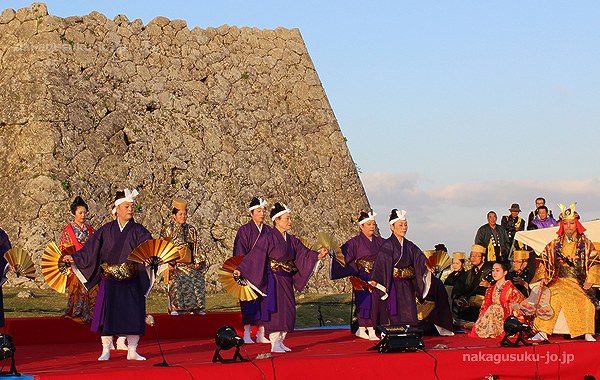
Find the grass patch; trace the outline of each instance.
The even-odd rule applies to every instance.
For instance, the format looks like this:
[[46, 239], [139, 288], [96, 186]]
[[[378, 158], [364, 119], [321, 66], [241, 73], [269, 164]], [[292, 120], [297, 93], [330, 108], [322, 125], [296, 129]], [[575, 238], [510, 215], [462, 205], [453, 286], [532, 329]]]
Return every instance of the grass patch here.
[[[4, 299], [4, 309], [6, 318], [62, 316], [69, 297], [65, 294], [60, 294], [52, 290], [15, 288], [16, 287], [3, 287]], [[296, 294], [297, 306], [297, 316], [296, 327], [301, 328], [319, 326], [321, 317], [325, 325], [348, 325], [350, 318], [350, 308], [351, 296], [347, 294], [324, 295], [306, 294]], [[236, 299], [226, 293], [217, 293], [206, 295], [207, 312], [239, 312], [239, 304]], [[167, 295], [151, 292], [148, 298], [146, 307], [147, 313], [167, 313]], [[33, 298], [19, 298], [17, 294], [24, 291], [33, 293]]]

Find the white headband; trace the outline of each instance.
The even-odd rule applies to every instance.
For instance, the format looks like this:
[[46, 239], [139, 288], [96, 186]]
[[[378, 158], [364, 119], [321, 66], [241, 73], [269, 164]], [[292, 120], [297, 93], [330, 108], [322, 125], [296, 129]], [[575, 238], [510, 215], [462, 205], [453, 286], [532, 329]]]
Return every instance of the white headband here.
[[359, 225], [361, 225], [369, 221], [375, 221], [375, 217], [377, 214], [373, 212], [369, 212], [368, 215], [368, 217], [358, 222]]
[[276, 214], [271, 218], [273, 221], [280, 216], [286, 213], [291, 213], [291, 210], [285, 204], [281, 204], [284, 208], [285, 209], [281, 211]]
[[406, 220], [406, 212], [405, 210], [401, 210], [399, 213], [397, 210], [397, 218], [390, 220], [390, 225], [392, 225], [396, 222], [402, 220]]
[[121, 204], [127, 202], [134, 203], [134, 198], [138, 195], [140, 194], [138, 192], [135, 188], [134, 190], [124, 189], [125, 197], [123, 198], [117, 199], [115, 202], [115, 208], [119, 206]]
[[249, 208], [249, 211], [251, 211], [258, 208], [265, 208], [266, 210], [267, 202], [267, 201], [260, 198], [256, 198], [259, 200], [259, 204], [257, 205], [255, 205]]

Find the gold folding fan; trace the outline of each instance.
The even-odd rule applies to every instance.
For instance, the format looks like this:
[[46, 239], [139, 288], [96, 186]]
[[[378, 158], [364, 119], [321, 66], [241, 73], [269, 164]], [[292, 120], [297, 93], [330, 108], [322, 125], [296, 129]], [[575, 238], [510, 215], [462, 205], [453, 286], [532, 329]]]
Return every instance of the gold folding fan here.
[[13, 248], [6, 252], [4, 256], [14, 270], [17, 277], [25, 277], [31, 279], [35, 279], [35, 267], [33, 262], [27, 251], [21, 248]]
[[55, 242], [51, 242], [46, 247], [42, 255], [42, 261], [41, 265], [44, 278], [51, 288], [60, 293], [65, 293], [66, 285], [70, 269], [70, 264], [68, 263], [62, 262], [62, 255], [69, 255], [75, 252], [75, 246], [69, 246], [61, 251]]
[[127, 259], [133, 261], [143, 264], [147, 262], [154, 271], [156, 275], [158, 268], [159, 264], [163, 264], [180, 259], [180, 249], [171, 242], [163, 239], [151, 239], [153, 240], [148, 240], [142, 243], [130, 253]]
[[332, 252], [336, 260], [343, 266], [345, 266], [345, 259], [339, 245], [333, 236], [325, 232], [320, 232], [318, 233], [316, 249], [323, 247], [327, 249]]
[[452, 260], [446, 251], [437, 250], [432, 252], [428, 258], [426, 264], [427, 267], [434, 270], [434, 275], [438, 276], [447, 268], [452, 264]]
[[221, 284], [227, 293], [243, 301], [249, 301], [258, 298], [255, 292], [247, 284], [243, 278], [237, 278], [233, 275], [233, 271], [238, 267], [245, 256], [234, 256], [225, 261], [222, 267], [218, 271], [218, 277]]

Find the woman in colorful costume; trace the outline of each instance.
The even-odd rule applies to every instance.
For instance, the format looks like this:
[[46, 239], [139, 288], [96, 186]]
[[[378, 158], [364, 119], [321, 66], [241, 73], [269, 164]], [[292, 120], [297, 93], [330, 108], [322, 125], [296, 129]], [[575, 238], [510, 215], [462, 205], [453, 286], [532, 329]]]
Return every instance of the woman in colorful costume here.
[[171, 315], [176, 315], [188, 313], [204, 314], [205, 306], [205, 283], [204, 272], [206, 268], [205, 259], [200, 250], [199, 237], [195, 227], [187, 223], [187, 202], [180, 198], [175, 198], [172, 203], [172, 221], [161, 230], [161, 238], [173, 242], [181, 251], [181, 258], [175, 262], [169, 264], [168, 281], [168, 310]]
[[468, 336], [474, 337], [489, 338], [504, 337], [504, 323], [505, 319], [512, 315], [516, 317], [520, 322], [525, 323], [525, 319], [521, 311], [513, 309], [512, 305], [521, 303], [525, 298], [521, 292], [517, 289], [511, 281], [506, 279], [509, 268], [509, 264], [505, 262], [494, 262], [492, 269], [492, 276], [495, 281], [495, 283], [487, 289], [484, 301], [481, 307], [479, 316]]
[[[98, 288], [97, 286], [92, 287], [89, 291], [86, 288], [79, 280], [75, 274], [71, 270], [67, 282], [67, 291], [69, 295], [68, 301], [64, 317], [69, 318], [79, 323], [85, 324], [91, 322]], [[88, 211], [88, 206], [80, 196], [76, 196], [69, 209], [75, 218], [72, 222], [65, 226], [61, 235], [60, 246], [61, 251], [70, 246], [74, 246], [76, 250], [80, 250], [94, 233], [94, 229], [89, 225], [85, 223]]]

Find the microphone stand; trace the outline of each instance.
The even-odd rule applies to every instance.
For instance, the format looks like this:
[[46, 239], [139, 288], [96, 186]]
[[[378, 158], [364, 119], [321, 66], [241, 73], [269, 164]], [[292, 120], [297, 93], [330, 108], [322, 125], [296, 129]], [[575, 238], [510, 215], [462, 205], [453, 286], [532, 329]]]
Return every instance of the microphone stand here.
[[163, 361], [160, 363], [153, 364], [153, 366], [160, 367], [169, 367], [169, 365], [166, 360], [161, 346], [159, 338], [157, 332], [156, 326], [152, 317], [152, 322], [151, 324], [153, 327], [155, 335], [159, 349]]

